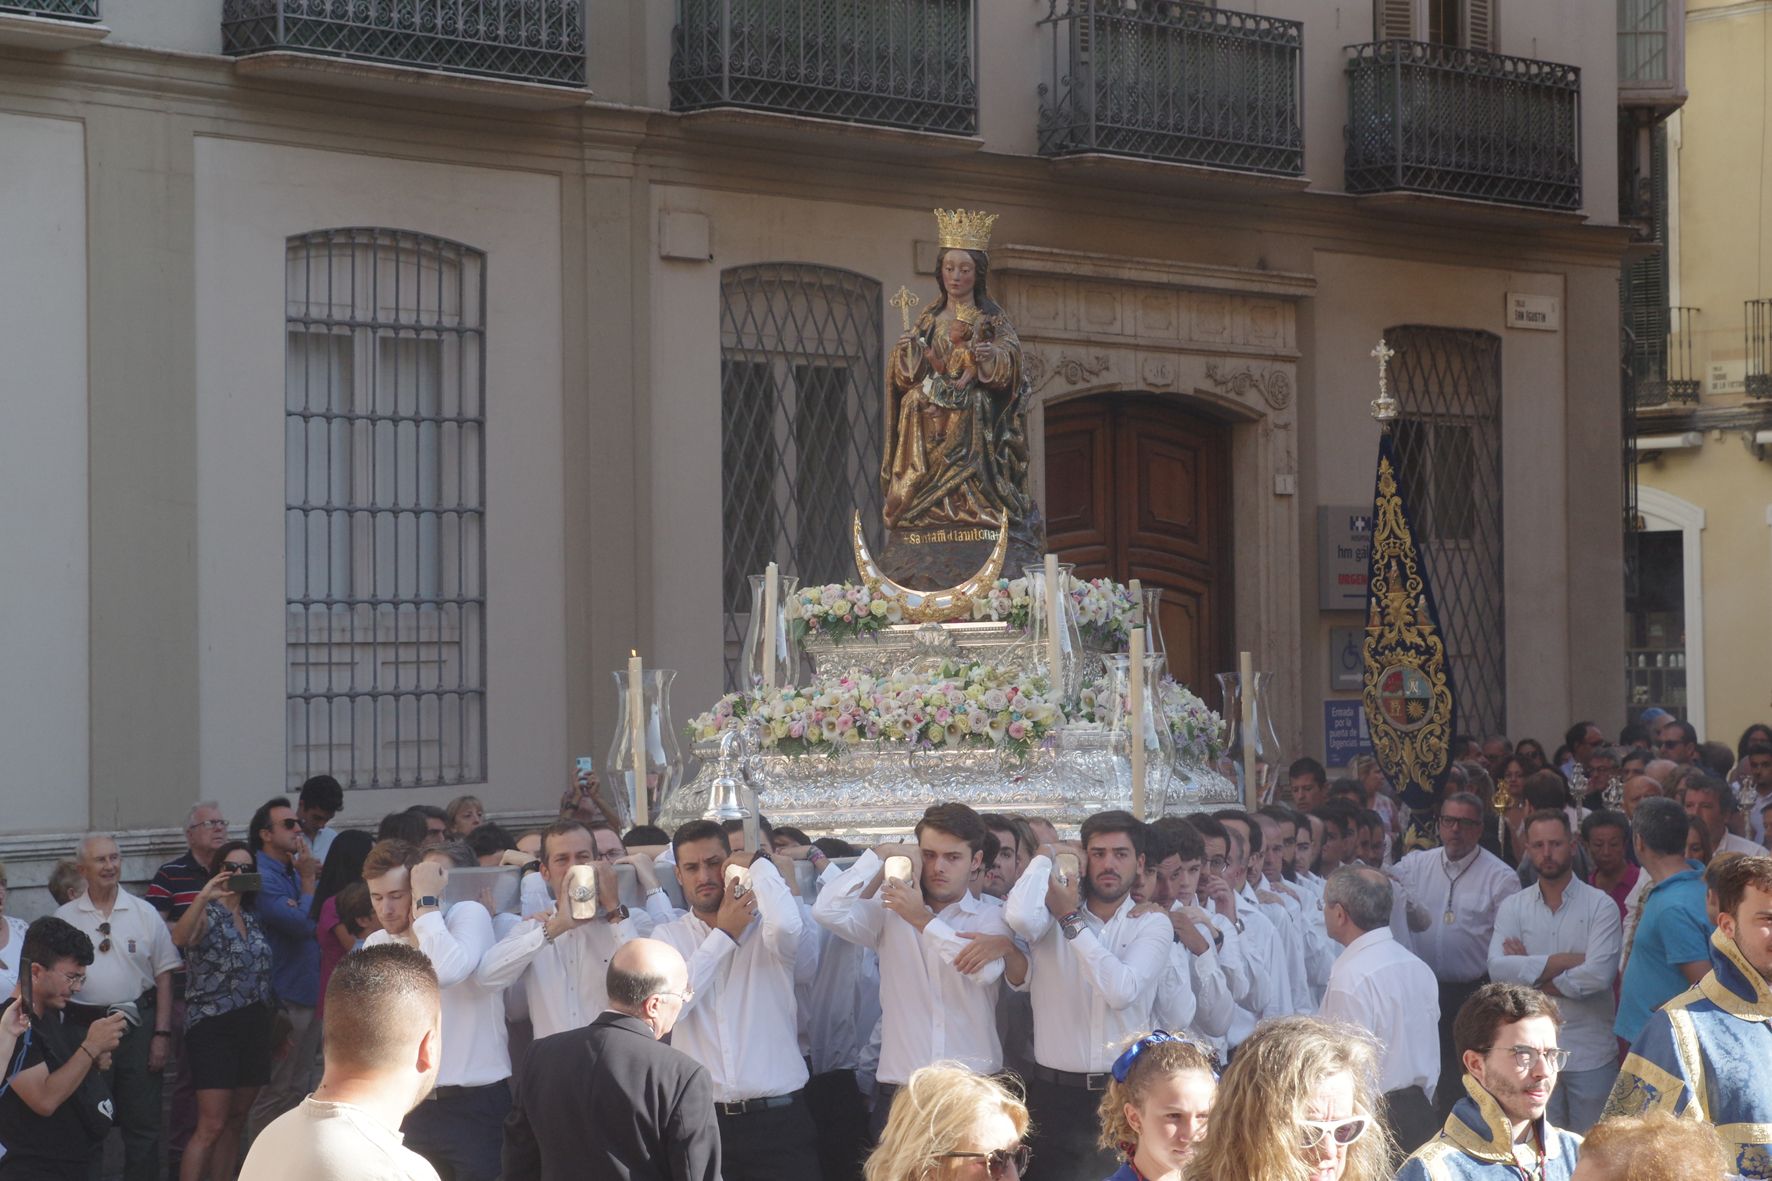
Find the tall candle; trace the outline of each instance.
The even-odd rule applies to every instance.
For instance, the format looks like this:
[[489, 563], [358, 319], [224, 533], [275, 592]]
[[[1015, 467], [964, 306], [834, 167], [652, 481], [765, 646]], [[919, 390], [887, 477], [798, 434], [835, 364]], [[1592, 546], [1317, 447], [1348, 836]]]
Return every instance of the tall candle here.
[[1135, 625], [1140, 627], [1147, 626], [1148, 622], [1145, 618], [1141, 580], [1134, 578], [1129, 581], [1129, 589], [1134, 605], [1134, 613], [1133, 617]]
[[1130, 753], [1132, 782], [1132, 811], [1134, 816], [1142, 821], [1146, 819], [1146, 739], [1144, 719], [1145, 687], [1144, 664], [1146, 631], [1141, 627], [1134, 627], [1130, 632], [1129, 691], [1128, 709], [1132, 722]]
[[763, 665], [763, 685], [766, 692], [773, 692], [776, 676], [777, 613], [778, 597], [778, 564], [771, 560], [766, 569], [764, 592], [764, 609], [765, 617], [763, 635], [764, 648]]
[[1061, 637], [1062, 617], [1060, 609], [1057, 554], [1047, 553], [1044, 559], [1044, 603], [1047, 626], [1047, 642], [1052, 694], [1055, 700], [1061, 695], [1063, 679]]
[[632, 766], [635, 785], [635, 823], [641, 825], [650, 824], [646, 760], [646, 739], [644, 713], [644, 670], [643, 663], [636, 650], [631, 650], [628, 668], [630, 742]]
[[1252, 653], [1241, 650], [1239, 657], [1240, 721], [1243, 749], [1245, 799], [1246, 809], [1252, 813], [1260, 806], [1259, 789], [1256, 774], [1256, 737], [1254, 731], [1254, 707], [1253, 696], [1255, 689]]

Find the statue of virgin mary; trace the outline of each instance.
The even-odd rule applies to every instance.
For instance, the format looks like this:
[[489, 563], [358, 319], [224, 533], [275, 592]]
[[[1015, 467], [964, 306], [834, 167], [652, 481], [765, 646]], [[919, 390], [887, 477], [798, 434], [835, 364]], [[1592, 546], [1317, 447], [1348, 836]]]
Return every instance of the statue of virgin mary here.
[[936, 266], [941, 292], [896, 343], [888, 359], [885, 445], [882, 471], [883, 515], [894, 565], [939, 583], [970, 573], [961, 554], [956, 565], [921, 547], [960, 542], [968, 554], [995, 541], [1000, 520], [1008, 519], [1010, 568], [1038, 559], [1044, 540], [1039, 511], [1029, 491], [1029, 453], [1026, 432], [1027, 382], [1023, 374], [1021, 346], [1013, 325], [988, 292], [988, 245], [996, 214], [937, 209], [938, 243]]

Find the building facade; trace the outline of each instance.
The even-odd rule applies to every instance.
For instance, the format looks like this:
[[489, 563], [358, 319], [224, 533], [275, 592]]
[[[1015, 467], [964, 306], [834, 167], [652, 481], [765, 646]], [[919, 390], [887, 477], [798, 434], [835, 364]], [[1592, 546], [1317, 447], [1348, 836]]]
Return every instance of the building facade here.
[[1337, 540], [1372, 495], [1376, 341], [1390, 340], [1415, 499], [1463, 696], [1461, 729], [1549, 735], [1580, 715], [1618, 724], [1622, 605], [1590, 580], [1621, 568], [1619, 350], [1621, 32], [1614, 2], [1263, 2], [1254, 14], [1159, 0], [586, 0], [88, 0], [0, 0], [0, 236], [5, 240], [0, 519], [12, 606], [0, 622], [0, 710], [8, 752], [3, 857], [29, 887], [85, 828], [124, 830], [138, 870], [170, 842], [189, 801], [216, 797], [237, 824], [263, 799], [325, 769], [349, 785], [348, 819], [473, 791], [500, 813], [547, 812], [579, 754], [602, 760], [616, 722], [615, 671], [633, 649], [671, 669], [679, 722], [722, 692], [749, 604], [743, 576], [773, 558], [808, 583], [849, 578], [848, 514], [878, 510], [881, 358], [898, 336], [897, 290], [933, 296], [934, 206], [997, 211], [988, 287], [1019, 327], [1031, 380], [1033, 476], [1054, 546], [1080, 569], [1163, 586], [1171, 667], [1206, 697], [1243, 647], [1277, 675], [1273, 706], [1288, 751], [1323, 753], [1347, 632], [1364, 622]]
[[1772, 221], [1758, 164], [1765, 154], [1768, 13], [1763, 5], [1693, 1], [1686, 12], [1685, 37], [1691, 100], [1664, 127], [1653, 147], [1665, 161], [1665, 184], [1650, 195], [1661, 251], [1630, 264], [1626, 322], [1636, 326], [1634, 384], [1639, 529], [1628, 541], [1632, 574], [1627, 601], [1627, 662], [1631, 713], [1658, 704], [1691, 721], [1705, 736], [1729, 743], [1772, 708], [1772, 639], [1765, 634], [1761, 589], [1772, 574], [1772, 453], [1772, 274], [1764, 231]]

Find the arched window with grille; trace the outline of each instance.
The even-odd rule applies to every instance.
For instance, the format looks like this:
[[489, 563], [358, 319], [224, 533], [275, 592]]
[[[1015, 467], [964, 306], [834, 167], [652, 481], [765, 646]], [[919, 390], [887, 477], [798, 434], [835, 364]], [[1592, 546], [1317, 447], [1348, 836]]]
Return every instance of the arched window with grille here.
[[286, 257], [286, 543], [287, 783], [292, 790], [313, 774], [330, 773], [348, 788], [414, 787], [477, 782], [485, 779], [485, 560], [484, 517], [485, 255], [460, 243], [400, 230], [349, 227], [290, 237]]
[[1417, 541], [1433, 587], [1453, 673], [1459, 731], [1479, 735], [1506, 733], [1505, 630], [1503, 583], [1501, 404], [1501, 340], [1489, 332], [1418, 326], [1388, 327], [1383, 335], [1396, 354], [1390, 369], [1402, 415], [1394, 427], [1403, 490], [1412, 515]]
[[750, 610], [749, 574], [762, 572], [772, 559], [806, 585], [855, 580], [849, 524], [857, 509], [876, 546], [881, 507], [880, 467], [883, 407], [882, 290], [878, 281], [843, 269], [795, 263], [765, 263], [725, 269], [721, 278], [721, 359], [723, 534], [723, 596], [726, 685], [736, 687], [743, 640]]

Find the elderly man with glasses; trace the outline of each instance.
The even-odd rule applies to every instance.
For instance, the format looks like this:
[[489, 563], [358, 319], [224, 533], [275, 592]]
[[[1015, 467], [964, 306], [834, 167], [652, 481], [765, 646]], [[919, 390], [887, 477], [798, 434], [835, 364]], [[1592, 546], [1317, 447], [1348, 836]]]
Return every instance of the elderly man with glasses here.
[[1488, 952], [1499, 903], [1522, 888], [1515, 871], [1478, 844], [1483, 832], [1484, 804], [1474, 793], [1458, 792], [1444, 798], [1438, 819], [1439, 848], [1412, 851], [1397, 863], [1390, 874], [1404, 889], [1413, 950], [1433, 971], [1439, 985], [1441, 1072], [1436, 1092], [1436, 1108], [1445, 1115], [1457, 1099], [1462, 1071], [1453, 1043], [1453, 1019], [1465, 1001], [1488, 981]]

